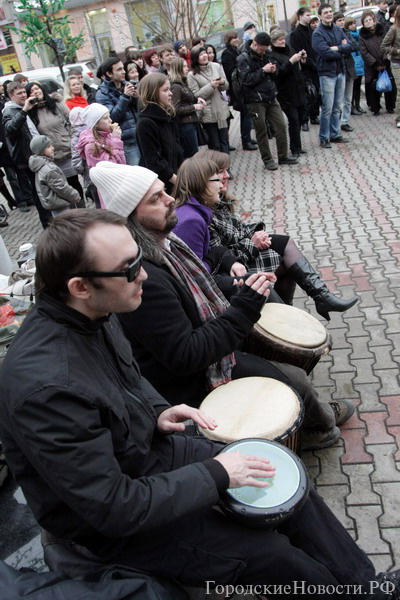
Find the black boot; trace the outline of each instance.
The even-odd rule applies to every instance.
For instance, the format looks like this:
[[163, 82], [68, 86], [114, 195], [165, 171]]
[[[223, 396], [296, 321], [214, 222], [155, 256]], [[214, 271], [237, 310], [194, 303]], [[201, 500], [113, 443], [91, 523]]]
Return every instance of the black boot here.
[[342, 300], [329, 291], [325, 283], [320, 278], [318, 274], [305, 257], [302, 257], [287, 270], [287, 275], [291, 276], [296, 282], [315, 302], [317, 312], [326, 319], [330, 321], [329, 311], [343, 312], [352, 307], [358, 300], [357, 296], [347, 300]]

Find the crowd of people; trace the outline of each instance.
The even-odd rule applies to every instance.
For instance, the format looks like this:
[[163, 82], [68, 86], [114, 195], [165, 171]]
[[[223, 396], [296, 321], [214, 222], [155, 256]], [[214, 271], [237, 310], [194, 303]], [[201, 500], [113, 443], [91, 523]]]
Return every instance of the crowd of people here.
[[[45, 535], [53, 546], [51, 566], [88, 579], [88, 565], [97, 572], [115, 565], [195, 586], [239, 584], [268, 588], [268, 597], [297, 597], [296, 581], [313, 588], [312, 599], [326, 600], [327, 590], [349, 600], [363, 594], [370, 600], [394, 600], [400, 597], [400, 572], [376, 574], [374, 566], [312, 488], [301, 509], [292, 512], [285, 521], [267, 529], [249, 528], [214, 509], [222, 493], [230, 488], [267, 487], [276, 469], [267, 459], [238, 452], [221, 453], [223, 445], [200, 436], [183, 435], [188, 418], [201, 428], [213, 430], [219, 425], [199, 408], [209, 391], [240, 378], [263, 377], [285, 383], [298, 393], [304, 408], [301, 449], [325, 449], [340, 438], [340, 428], [355, 412], [351, 399], [321, 401], [303, 368], [245, 353], [242, 348], [267, 301], [291, 305], [296, 283], [312, 298], [321, 317], [350, 309], [359, 298], [344, 300], [332, 293], [290, 236], [271, 233], [263, 222], [244, 224], [235, 213], [235, 199], [228, 194], [231, 106], [240, 112], [243, 150], [258, 151], [267, 171], [296, 163], [305, 152], [300, 135], [311, 124], [320, 125], [320, 147], [347, 142], [340, 132], [351, 131], [350, 115], [361, 114], [360, 88], [353, 84], [364, 75], [370, 84], [385, 68], [393, 87], [385, 96], [387, 110], [394, 111], [399, 37], [400, 7], [394, 13], [394, 23], [383, 36], [373, 11], [365, 11], [359, 36], [350, 20], [321, 3], [316, 29], [309, 27], [313, 17], [306, 6], [297, 11], [295, 28], [289, 35], [276, 27], [269, 33], [256, 31], [254, 23], [247, 23], [242, 47], [235, 31], [228, 32], [220, 64], [213, 47], [198, 39], [189, 52], [183, 42], [143, 52], [128, 47], [125, 64], [117, 57], [108, 58], [99, 69], [102, 82], [94, 95], [74, 72], [67, 79], [64, 98], [49, 96], [40, 83], [9, 82], [2, 117], [6, 143], [21, 193], [15, 203], [24, 212], [34, 202], [44, 228], [36, 254], [36, 302], [13, 341], [3, 363], [0, 387], [0, 438], [9, 465]], [[366, 100], [374, 115], [379, 113], [379, 92], [371, 84]], [[99, 210], [85, 209], [81, 179]], [[271, 129], [276, 139], [278, 163], [273, 159], [270, 146]], [[68, 560], [56, 547], [68, 547]]]

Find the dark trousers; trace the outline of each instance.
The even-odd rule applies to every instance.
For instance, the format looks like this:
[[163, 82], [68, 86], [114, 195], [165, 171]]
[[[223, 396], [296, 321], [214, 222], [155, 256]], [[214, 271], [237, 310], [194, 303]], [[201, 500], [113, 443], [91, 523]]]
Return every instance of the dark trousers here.
[[81, 198], [80, 202], [76, 205], [78, 209], [79, 208], [85, 208], [85, 202], [83, 190], [80, 182], [79, 179], [78, 175], [74, 175], [67, 178], [67, 181], [70, 186], [77, 190], [81, 197]]
[[268, 134], [266, 120], [270, 122], [274, 129], [278, 155], [279, 159], [286, 158], [288, 151], [288, 146], [286, 124], [279, 103], [275, 100], [270, 103], [255, 102], [248, 105], [250, 114], [252, 118], [256, 134], [256, 137], [262, 159], [264, 163], [272, 158], [268, 140]]
[[18, 207], [22, 203], [24, 203], [23, 197], [21, 191], [18, 181], [17, 175], [15, 167], [5, 166], [7, 167], [3, 167], [12, 190], [15, 201]]
[[28, 168], [24, 168], [22, 169], [17, 169], [17, 174], [18, 182], [21, 192], [24, 204], [29, 205], [34, 204], [39, 214], [39, 218], [44, 229], [47, 227], [52, 217], [51, 212], [43, 207], [38, 196], [35, 185], [35, 174]]
[[179, 132], [180, 144], [183, 151], [183, 155], [185, 159], [193, 156], [198, 150], [198, 129], [196, 123], [179, 123]]
[[304, 106], [295, 107], [285, 108], [284, 111], [288, 119], [288, 129], [289, 135], [290, 149], [292, 152], [298, 152], [302, 149], [301, 138], [301, 125], [304, 121]]
[[[182, 582], [207, 587], [207, 581], [214, 581], [216, 585], [236, 584], [271, 585], [293, 585], [296, 581], [307, 586], [328, 586], [362, 585], [365, 591], [363, 598], [380, 600], [386, 597], [383, 593], [369, 594], [370, 582], [376, 581], [374, 567], [364, 552], [360, 549], [316, 492], [312, 489], [302, 509], [274, 529], [267, 530], [249, 528], [232, 520], [213, 508], [203, 508], [175, 520], [146, 534], [122, 540], [111, 540], [105, 553], [98, 547], [93, 550], [100, 558], [109, 564], [122, 564], [143, 572], [175, 579]], [[200, 438], [174, 436], [174, 459], [170, 469], [184, 468], [187, 464], [206, 460], [219, 452], [222, 445]], [[267, 595], [268, 597], [298, 600], [299, 595], [292, 587], [293, 593]], [[304, 598], [311, 597], [315, 600], [326, 600], [326, 593], [316, 593], [311, 596], [305, 593]], [[340, 598], [358, 600], [362, 591], [358, 590], [358, 596], [343, 593]]]
[[240, 128], [242, 145], [249, 144], [251, 141], [251, 131], [253, 127], [253, 123], [247, 107], [243, 105], [243, 107], [240, 111]]
[[210, 150], [217, 150], [229, 154], [229, 141], [228, 128], [218, 128], [217, 123], [203, 123], [203, 127], [208, 137], [208, 146]]
[[[367, 82], [365, 84], [366, 90], [366, 94], [370, 101], [370, 107], [373, 112], [379, 112], [381, 108], [381, 93], [376, 91], [376, 82], [379, 72], [376, 72], [373, 81]], [[390, 72], [391, 79], [393, 88], [392, 91], [384, 94], [385, 102], [385, 106], [387, 111], [391, 111], [395, 109], [396, 100], [397, 92], [395, 85], [394, 80]]]
[[352, 104], [353, 107], [358, 107], [360, 106], [361, 94], [361, 89], [362, 77], [364, 76], [360, 75], [362, 76], [357, 76], [357, 77], [354, 81], [353, 85]]

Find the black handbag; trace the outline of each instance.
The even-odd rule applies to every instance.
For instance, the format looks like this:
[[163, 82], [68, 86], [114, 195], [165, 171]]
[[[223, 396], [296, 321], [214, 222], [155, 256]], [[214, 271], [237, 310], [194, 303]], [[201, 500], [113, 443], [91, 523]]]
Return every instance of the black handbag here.
[[197, 130], [198, 144], [199, 146], [208, 145], [208, 136], [201, 122], [197, 122]]
[[306, 94], [307, 98], [307, 102], [310, 106], [311, 105], [315, 104], [319, 99], [319, 94], [317, 89], [311, 79], [306, 79], [305, 84]]

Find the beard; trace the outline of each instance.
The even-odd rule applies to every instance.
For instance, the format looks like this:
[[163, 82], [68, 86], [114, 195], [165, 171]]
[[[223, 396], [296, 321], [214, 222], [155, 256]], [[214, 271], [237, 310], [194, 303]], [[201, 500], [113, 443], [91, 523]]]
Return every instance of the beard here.
[[143, 228], [149, 231], [155, 235], [159, 237], [166, 237], [174, 228], [178, 222], [178, 218], [176, 214], [173, 214], [175, 208], [169, 208], [165, 215], [165, 222], [162, 227], [156, 220], [151, 217], [142, 217], [140, 224]]

